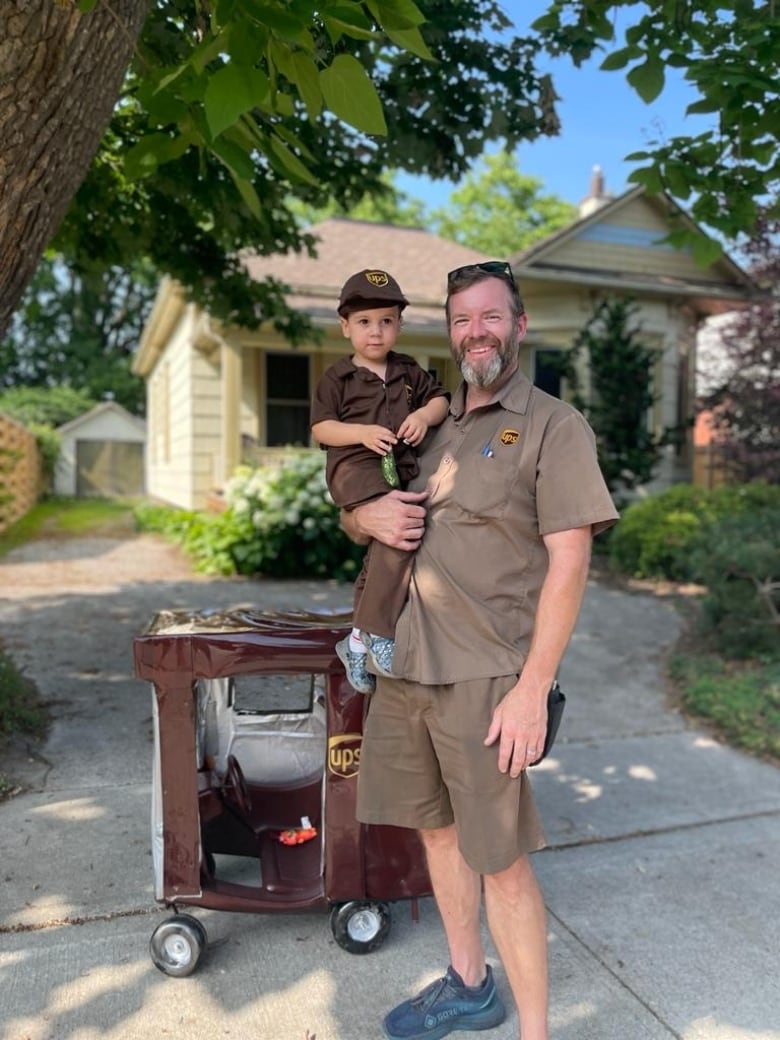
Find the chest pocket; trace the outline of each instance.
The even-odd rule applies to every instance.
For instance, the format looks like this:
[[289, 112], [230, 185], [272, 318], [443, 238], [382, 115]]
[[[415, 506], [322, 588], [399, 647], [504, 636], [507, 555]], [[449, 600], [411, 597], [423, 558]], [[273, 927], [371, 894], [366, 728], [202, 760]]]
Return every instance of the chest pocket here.
[[516, 482], [520, 474], [521, 451], [518, 443], [503, 444], [497, 442], [491, 447], [492, 455], [462, 451], [456, 459], [452, 485], [452, 503], [464, 512], [470, 514], [475, 522], [502, 518], [506, 512]]

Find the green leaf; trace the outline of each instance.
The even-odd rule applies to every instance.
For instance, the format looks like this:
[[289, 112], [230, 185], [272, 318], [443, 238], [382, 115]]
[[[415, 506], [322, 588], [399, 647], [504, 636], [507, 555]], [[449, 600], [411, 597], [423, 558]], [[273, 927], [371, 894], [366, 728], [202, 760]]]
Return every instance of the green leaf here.
[[139, 179], [155, 172], [158, 166], [180, 158], [195, 141], [195, 135], [191, 130], [174, 136], [166, 133], [149, 134], [141, 138], [136, 145], [127, 152], [124, 158], [124, 170], [130, 179]]
[[388, 32], [388, 28], [401, 29], [413, 28], [425, 22], [425, 17], [417, 6], [410, 0], [366, 0], [366, 7], [370, 10], [384, 30]]
[[300, 160], [289, 150], [284, 142], [274, 134], [271, 138], [271, 147], [273, 154], [279, 161], [286, 175], [295, 180], [317, 186], [318, 181]]
[[371, 80], [360, 63], [350, 55], [343, 54], [337, 56], [329, 67], [321, 71], [319, 77], [323, 95], [330, 110], [340, 119], [359, 130], [368, 134], [386, 135], [387, 129], [379, 97]]
[[285, 125], [280, 122], [274, 125], [274, 132], [292, 148], [308, 161], [314, 162], [314, 156], [310, 149], [302, 143], [300, 139]]
[[255, 166], [249, 153], [239, 144], [223, 135], [211, 145], [212, 150], [223, 162], [226, 166], [238, 176], [250, 180], [255, 174]]
[[89, 13], [94, 9], [98, 2], [98, 0], [79, 0], [78, 5], [79, 10], [83, 13]]
[[658, 56], [649, 55], [644, 63], [633, 68], [626, 77], [631, 86], [635, 89], [645, 103], [649, 104], [659, 96], [664, 87], [665, 75], [663, 63]]
[[548, 12], [532, 22], [530, 27], [532, 31], [540, 33], [548, 31], [557, 31], [560, 27], [560, 18], [558, 13]]
[[700, 268], [707, 268], [717, 261], [723, 255], [723, 248], [721, 244], [714, 239], [701, 235], [696, 235], [692, 242], [692, 250], [695, 261]]
[[267, 76], [262, 70], [256, 69], [230, 62], [211, 76], [205, 91], [204, 104], [206, 117], [211, 135], [216, 137], [229, 126], [233, 125], [244, 113], [259, 105], [268, 98], [269, 84]]
[[306, 23], [294, 15], [276, 6], [272, 6], [267, 0], [244, 0], [244, 7], [248, 15], [261, 24], [271, 29], [276, 35], [296, 44], [310, 52], [314, 52], [314, 44]]
[[604, 71], [612, 71], [622, 69], [628, 62], [641, 56], [641, 51], [636, 47], [626, 47], [613, 52], [606, 57], [599, 67]]
[[702, 99], [687, 106], [685, 115], [696, 114], [705, 114], [718, 111], [720, 106], [718, 102], [712, 99]]
[[434, 57], [428, 48], [420, 32], [417, 28], [405, 29], [393, 29], [386, 26], [385, 31], [392, 41], [402, 48], [426, 60], [435, 61]]
[[313, 122], [322, 110], [323, 98], [319, 80], [319, 72], [313, 60], [307, 55], [301, 51], [297, 51], [292, 54], [289, 69], [284, 72], [297, 88], [300, 95], [306, 107], [310, 120]]
[[335, 6], [321, 12], [323, 23], [332, 43], [336, 44], [340, 39], [342, 35], [347, 35], [354, 39], [367, 40], [375, 39], [378, 35], [374, 30], [360, 7]]
[[261, 203], [253, 184], [248, 180], [237, 175], [233, 170], [228, 167], [231, 176], [243, 200], [252, 214], [259, 220], [263, 221], [263, 216]]
[[680, 199], [687, 199], [690, 194], [690, 186], [688, 177], [686, 167], [679, 163], [668, 163], [664, 170], [664, 176], [667, 188], [671, 194]]
[[658, 194], [664, 191], [664, 184], [659, 170], [657, 164], [632, 171], [627, 178], [630, 183], [635, 183], [644, 185], [649, 194]]

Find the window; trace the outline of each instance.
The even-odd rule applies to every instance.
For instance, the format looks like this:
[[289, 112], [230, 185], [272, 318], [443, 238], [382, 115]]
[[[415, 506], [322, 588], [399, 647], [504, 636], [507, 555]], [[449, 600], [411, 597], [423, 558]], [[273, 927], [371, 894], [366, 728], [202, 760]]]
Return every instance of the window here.
[[304, 353], [267, 353], [266, 358], [266, 443], [269, 447], [289, 445], [309, 446], [310, 440], [310, 393], [309, 358]]
[[561, 364], [563, 360], [563, 352], [560, 350], [536, 349], [533, 356], [533, 382], [535, 386], [557, 398], [561, 398]]

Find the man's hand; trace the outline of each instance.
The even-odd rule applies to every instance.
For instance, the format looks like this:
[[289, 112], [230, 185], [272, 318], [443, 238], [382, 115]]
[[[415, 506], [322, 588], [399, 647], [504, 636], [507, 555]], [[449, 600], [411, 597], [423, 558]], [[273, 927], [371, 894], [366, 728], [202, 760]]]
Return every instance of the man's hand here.
[[548, 687], [535, 690], [523, 688], [522, 677], [507, 693], [495, 709], [485, 742], [486, 747], [492, 744], [500, 737], [498, 756], [498, 768], [501, 773], [509, 772], [512, 778], [518, 777], [522, 771], [535, 762], [542, 755], [547, 729], [547, 699]]
[[341, 510], [341, 526], [352, 540], [362, 545], [371, 539], [376, 539], [391, 547], [409, 551], [417, 548], [424, 532], [426, 511], [422, 504], [427, 496], [427, 492], [411, 492], [395, 490], [379, 498], [361, 505], [348, 512]]

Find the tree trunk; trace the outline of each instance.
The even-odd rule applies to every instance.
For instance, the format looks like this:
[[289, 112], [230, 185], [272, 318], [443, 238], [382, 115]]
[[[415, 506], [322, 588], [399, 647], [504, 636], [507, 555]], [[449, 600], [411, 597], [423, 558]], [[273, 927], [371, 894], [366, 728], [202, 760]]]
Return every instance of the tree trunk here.
[[0, 19], [0, 337], [5, 333], [12, 315], [46, 247], [58, 229], [71, 200], [85, 176], [107, 126], [151, 0], [99, 0], [92, 12], [82, 15], [75, 0], [2, 0]]

